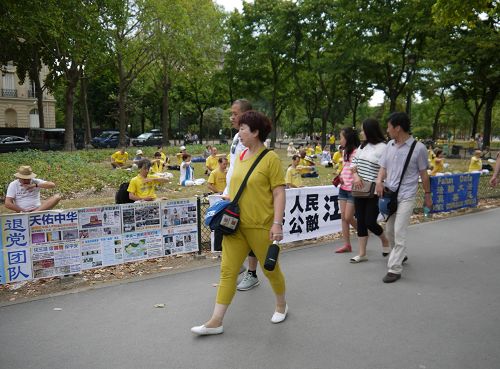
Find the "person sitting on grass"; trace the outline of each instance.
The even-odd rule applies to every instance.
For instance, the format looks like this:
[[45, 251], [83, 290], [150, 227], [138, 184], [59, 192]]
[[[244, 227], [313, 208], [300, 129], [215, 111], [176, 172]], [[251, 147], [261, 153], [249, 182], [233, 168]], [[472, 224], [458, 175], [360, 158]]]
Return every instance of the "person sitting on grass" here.
[[226, 172], [228, 161], [226, 157], [222, 157], [218, 159], [218, 165], [217, 169], [216, 169], [211, 172], [207, 183], [208, 189], [214, 193], [219, 193], [219, 194], [223, 193], [227, 183], [226, 180]]
[[286, 186], [287, 189], [292, 188], [296, 188], [303, 187], [302, 181], [301, 179], [301, 175], [297, 168], [299, 164], [300, 160], [300, 156], [295, 154], [292, 158], [292, 164], [288, 167], [285, 178]]
[[332, 159], [330, 151], [330, 145], [325, 145], [325, 146], [321, 154], [321, 157], [320, 162], [322, 166], [327, 167], [333, 167]]
[[319, 177], [319, 175], [316, 170], [314, 160], [313, 162], [312, 158], [306, 156], [306, 151], [302, 149], [299, 153], [300, 157], [299, 165], [297, 167], [300, 173], [302, 178], [314, 178]]
[[57, 194], [42, 202], [40, 198], [40, 189], [52, 189], [56, 187], [55, 183], [39, 179], [34, 179], [37, 175], [33, 173], [30, 166], [20, 166], [18, 170], [14, 175], [17, 179], [10, 183], [7, 189], [5, 201], [5, 207], [16, 212], [28, 212], [49, 210], [55, 207], [61, 199], [61, 195]]
[[474, 154], [471, 158], [468, 170], [468, 172], [472, 172], [481, 171], [482, 169], [481, 150], [476, 150], [475, 149]]
[[180, 166], [180, 176], [179, 183], [181, 186], [185, 186], [202, 185], [207, 181], [203, 178], [195, 179], [194, 176], [194, 169], [191, 165], [191, 158], [192, 158], [191, 154], [185, 153], [182, 157], [183, 160]]
[[211, 154], [208, 158], [207, 157], [205, 162], [206, 166], [205, 174], [208, 175], [218, 167], [218, 159], [217, 155], [218, 151], [216, 147], [214, 145], [211, 150]]
[[126, 151], [124, 147], [123, 147], [118, 150], [118, 151], [111, 155], [111, 165], [113, 169], [119, 168], [123, 169], [130, 168], [133, 164], [127, 163], [129, 155]]
[[175, 165], [169, 165], [166, 167], [170, 170], [180, 170], [180, 166], [182, 163], [182, 157], [186, 152], [187, 154], [186, 148], [185, 146], [181, 146], [179, 152], [175, 154], [175, 155], [177, 159], [177, 164]]
[[443, 150], [441, 149], [436, 149], [435, 152], [434, 165], [431, 171], [430, 176], [434, 176], [439, 173], [443, 173], [444, 171], [444, 165]]
[[151, 172], [152, 174], [163, 173], [164, 168], [165, 164], [161, 157], [161, 152], [158, 151], [154, 153], [154, 158], [155, 159], [151, 160]]
[[147, 159], [144, 159], [138, 163], [139, 173], [136, 177], [132, 178], [127, 189], [129, 195], [129, 199], [137, 202], [146, 201], [153, 201], [157, 199], [156, 190], [156, 185], [169, 182], [169, 179], [157, 177], [149, 174], [151, 166], [151, 161]]

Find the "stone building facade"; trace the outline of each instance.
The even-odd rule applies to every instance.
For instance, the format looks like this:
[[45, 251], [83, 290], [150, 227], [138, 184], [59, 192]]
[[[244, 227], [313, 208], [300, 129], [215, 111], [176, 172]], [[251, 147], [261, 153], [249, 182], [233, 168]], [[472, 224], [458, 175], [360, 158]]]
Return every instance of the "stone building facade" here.
[[[22, 85], [19, 82], [16, 72], [16, 67], [10, 63], [1, 67], [0, 86], [0, 128], [39, 128], [39, 118], [35, 93], [34, 83], [27, 77]], [[56, 101], [52, 95], [45, 90], [43, 96], [44, 118], [45, 128], [55, 128], [56, 124], [55, 115], [55, 105]], [[43, 65], [40, 77], [42, 82], [48, 73], [48, 68]]]

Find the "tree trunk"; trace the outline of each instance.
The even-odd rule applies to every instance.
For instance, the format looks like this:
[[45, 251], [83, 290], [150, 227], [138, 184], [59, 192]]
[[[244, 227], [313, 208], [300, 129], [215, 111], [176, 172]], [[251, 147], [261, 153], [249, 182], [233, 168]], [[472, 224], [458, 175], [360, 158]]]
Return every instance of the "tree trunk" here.
[[492, 117], [492, 113], [494, 105], [498, 92], [498, 87], [494, 86], [487, 90], [486, 99], [484, 119], [484, 130], [483, 143], [483, 147], [490, 146], [491, 137]]
[[43, 99], [43, 91], [40, 80], [40, 70], [38, 70], [36, 75], [35, 73], [34, 78], [33, 80], [35, 84], [35, 93], [37, 100], [37, 105], [39, 120], [39, 127], [41, 128], [45, 128], [44, 118]]
[[119, 52], [117, 55], [119, 78], [119, 129], [120, 133], [119, 138], [119, 147], [127, 147], [126, 142], [125, 135], [127, 131], [127, 114], [126, 110], [127, 106], [127, 81], [125, 76], [125, 72], [122, 60], [122, 56]]
[[[163, 144], [167, 146], [169, 145], [169, 124], [170, 126], [169, 117], [169, 100], [170, 80], [167, 73], [164, 71], [164, 76], [162, 88], [162, 122], [161, 127], [163, 139]], [[200, 141], [201, 139], [201, 130], [200, 132]]]
[[75, 92], [79, 78], [79, 74], [75, 66], [69, 71], [67, 72], [67, 76], [65, 96], [65, 127], [64, 146], [64, 150], [69, 151], [75, 151], [76, 147], [74, 141], [74, 128], [73, 121], [74, 99]]
[[91, 124], [89, 116], [87, 101], [87, 81], [86, 77], [82, 75], [80, 81], [80, 103], [81, 105], [84, 124], [84, 137], [85, 147], [89, 146], [92, 138]]
[[444, 90], [443, 90], [440, 95], [440, 103], [434, 117], [434, 120], [432, 130], [432, 138], [433, 140], [437, 140], [438, 136], [438, 130], [440, 114], [446, 103], [446, 98], [444, 94]]
[[199, 143], [202, 144], [203, 142], [203, 128], [204, 114], [204, 110], [200, 108], [199, 111], [200, 116], [199, 121]]

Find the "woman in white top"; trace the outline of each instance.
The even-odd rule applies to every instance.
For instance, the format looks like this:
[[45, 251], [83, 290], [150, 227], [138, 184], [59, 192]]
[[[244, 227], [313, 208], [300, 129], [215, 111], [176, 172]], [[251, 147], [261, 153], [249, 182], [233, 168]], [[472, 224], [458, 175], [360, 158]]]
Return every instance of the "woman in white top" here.
[[290, 142], [287, 149], [287, 156], [289, 157], [293, 157], [293, 156], [298, 154], [298, 151], [294, 146], [293, 142]]
[[[361, 188], [366, 181], [375, 182], [380, 168], [379, 161], [386, 147], [385, 138], [383, 134], [378, 121], [374, 119], [367, 119], [362, 122], [363, 133], [365, 139], [357, 151], [351, 167], [351, 171], [353, 175], [353, 189]], [[359, 246], [359, 254], [349, 260], [352, 263], [357, 263], [368, 260], [366, 253], [366, 248], [369, 230], [380, 238], [382, 242], [383, 252], [384, 257], [390, 253], [389, 241], [385, 235], [383, 229], [377, 222], [377, 218], [379, 213], [378, 204], [378, 198], [375, 194], [372, 198], [354, 198], [355, 211], [357, 222], [357, 231]]]

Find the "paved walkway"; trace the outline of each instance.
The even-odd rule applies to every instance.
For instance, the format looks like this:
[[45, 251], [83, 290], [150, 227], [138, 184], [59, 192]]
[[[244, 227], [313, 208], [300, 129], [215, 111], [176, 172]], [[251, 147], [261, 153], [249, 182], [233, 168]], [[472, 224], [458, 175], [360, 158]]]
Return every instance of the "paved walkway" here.
[[[283, 324], [273, 325], [269, 321], [274, 308], [272, 292], [267, 281], [249, 292], [238, 292], [224, 322], [226, 332], [221, 336], [195, 337], [188, 328], [204, 322], [211, 314], [216, 290], [212, 285], [218, 281], [218, 267], [210, 267], [177, 274], [34, 301], [0, 308], [0, 368], [30, 369], [117, 368], [218, 368], [302, 369], [307, 368], [343, 369], [497, 369], [500, 362], [500, 208], [464, 216], [412, 226], [409, 233], [409, 262], [400, 281], [388, 286], [380, 281], [386, 270], [378, 240], [369, 239], [369, 262], [353, 265], [347, 261], [352, 254], [334, 255], [332, 243], [283, 252], [281, 260], [288, 284], [289, 317]], [[155, 303], [166, 303], [165, 309], [153, 308]]]

